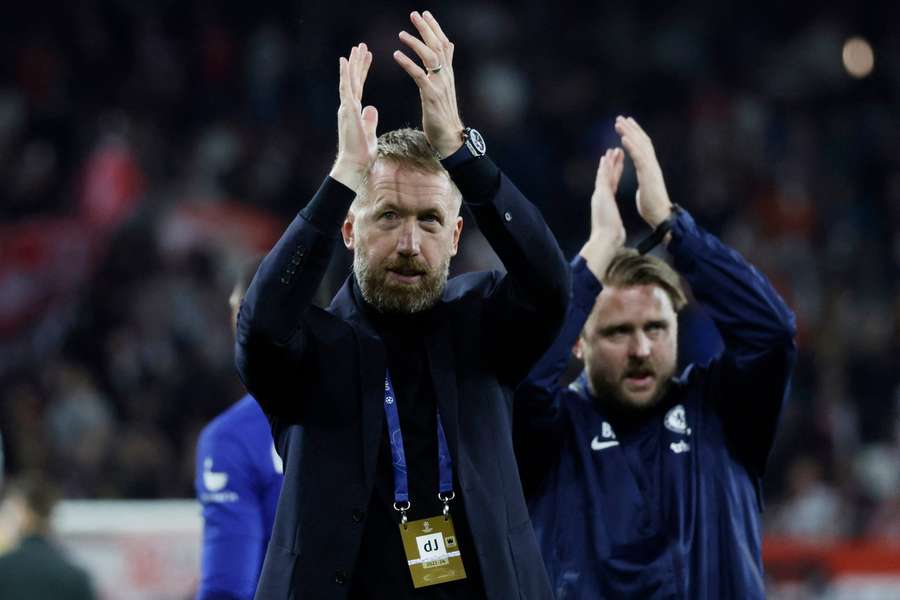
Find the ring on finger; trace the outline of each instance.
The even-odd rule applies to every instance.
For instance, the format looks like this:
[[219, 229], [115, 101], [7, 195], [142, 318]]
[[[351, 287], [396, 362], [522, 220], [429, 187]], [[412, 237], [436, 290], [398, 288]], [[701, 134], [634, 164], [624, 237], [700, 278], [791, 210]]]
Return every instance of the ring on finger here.
[[426, 67], [427, 73], [428, 74], [436, 73], [440, 71], [443, 67], [442, 63], [437, 65], [438, 66], [432, 67]]

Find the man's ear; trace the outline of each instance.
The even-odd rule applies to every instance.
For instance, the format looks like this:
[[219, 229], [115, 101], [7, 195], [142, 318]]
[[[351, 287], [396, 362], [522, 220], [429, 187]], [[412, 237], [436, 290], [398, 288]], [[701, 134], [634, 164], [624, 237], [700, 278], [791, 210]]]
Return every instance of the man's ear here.
[[457, 216], [451, 243], [451, 250], [450, 257], [457, 256], [459, 243], [463, 226], [463, 219], [461, 216]]
[[354, 229], [353, 224], [355, 217], [352, 211], [348, 211], [347, 216], [346, 216], [341, 228], [342, 237], [346, 248], [350, 250], [354, 250]]
[[572, 350], [572, 354], [579, 360], [583, 360], [582, 336], [579, 336], [573, 346]]

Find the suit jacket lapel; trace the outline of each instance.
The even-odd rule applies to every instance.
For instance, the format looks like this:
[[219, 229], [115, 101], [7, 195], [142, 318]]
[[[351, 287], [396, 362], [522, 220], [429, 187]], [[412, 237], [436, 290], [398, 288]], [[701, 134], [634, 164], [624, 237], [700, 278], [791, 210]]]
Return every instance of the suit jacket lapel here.
[[366, 489], [370, 489], [373, 484], [384, 420], [384, 390], [386, 367], [386, 354], [381, 340], [362, 319], [359, 323], [360, 349], [360, 359], [359, 363], [361, 388], [361, 424], [364, 472]]
[[330, 310], [353, 324], [359, 340], [359, 354], [360, 410], [364, 476], [365, 487], [370, 490], [373, 484], [384, 421], [384, 388], [386, 368], [386, 354], [382, 341], [375, 331], [365, 320], [361, 308], [357, 306], [351, 287], [353, 284], [351, 275], [331, 303]]

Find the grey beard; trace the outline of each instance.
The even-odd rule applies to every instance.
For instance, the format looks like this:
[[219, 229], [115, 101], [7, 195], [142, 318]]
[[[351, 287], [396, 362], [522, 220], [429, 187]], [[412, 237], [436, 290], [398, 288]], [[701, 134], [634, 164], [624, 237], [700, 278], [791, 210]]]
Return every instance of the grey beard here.
[[387, 281], [387, 269], [376, 272], [371, 269], [360, 248], [354, 253], [353, 270], [364, 299], [379, 311], [385, 313], [413, 314], [431, 308], [442, 296], [449, 274], [450, 257], [448, 255], [434, 272], [425, 274], [418, 285], [400, 287], [392, 285]]

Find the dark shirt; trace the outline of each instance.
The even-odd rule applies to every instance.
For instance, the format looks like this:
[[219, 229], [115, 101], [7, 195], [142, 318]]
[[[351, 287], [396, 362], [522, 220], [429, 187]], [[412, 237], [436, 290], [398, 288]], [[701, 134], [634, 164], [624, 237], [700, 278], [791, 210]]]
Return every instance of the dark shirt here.
[[24, 538], [17, 547], [0, 558], [0, 600], [36, 600], [40, 599], [67, 600], [93, 600], [95, 596], [89, 576], [84, 570], [71, 563], [60, 549], [41, 536], [33, 535]]
[[[426, 355], [424, 336], [432, 327], [436, 318], [435, 310], [409, 315], [384, 315], [366, 303], [354, 282], [353, 293], [385, 345], [387, 360], [395, 393], [408, 469], [410, 509], [407, 515], [410, 521], [442, 515], [443, 504], [437, 497], [439, 486], [437, 428], [437, 401]], [[375, 481], [359, 556], [354, 574], [351, 598], [380, 599], [478, 599], [486, 597], [458, 480], [454, 477], [455, 498], [450, 505], [467, 579], [414, 589], [399, 530], [400, 514], [394, 508], [394, 473], [386, 423], [381, 436]]]

